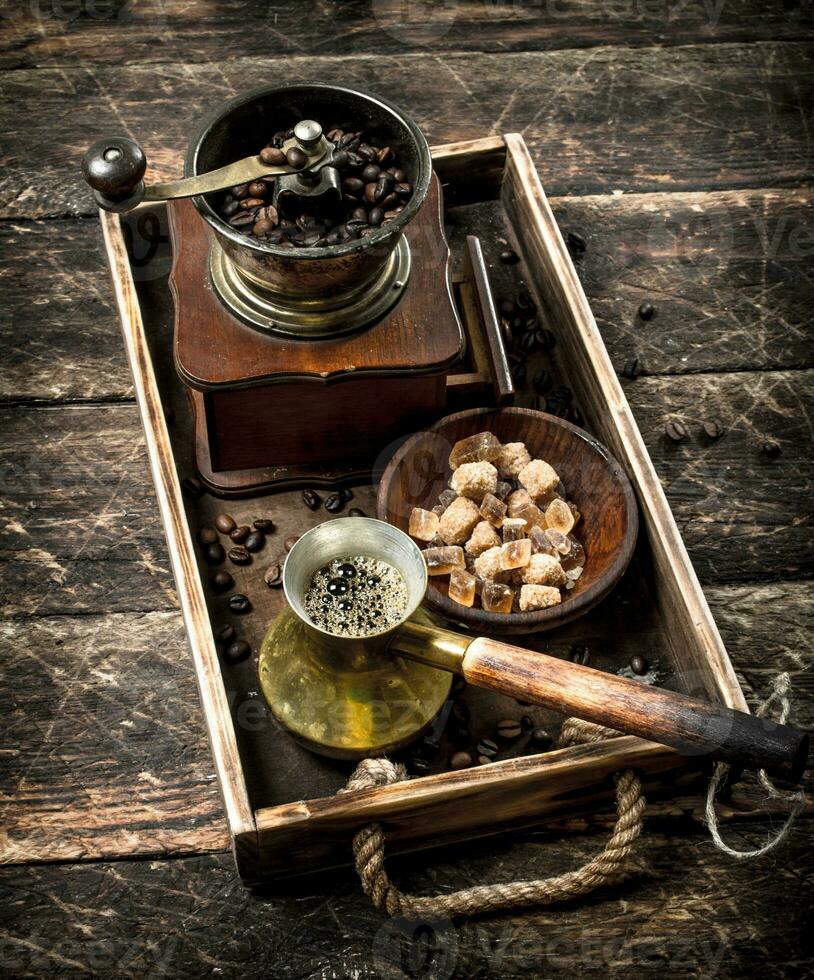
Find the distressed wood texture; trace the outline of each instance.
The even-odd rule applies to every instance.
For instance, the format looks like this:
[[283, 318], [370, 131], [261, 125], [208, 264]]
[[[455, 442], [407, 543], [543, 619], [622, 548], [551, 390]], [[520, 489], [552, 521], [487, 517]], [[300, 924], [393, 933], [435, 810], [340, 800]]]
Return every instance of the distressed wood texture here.
[[[523, 132], [549, 194], [648, 190], [652, 191], [793, 185], [811, 176], [810, 150], [800, 135], [805, 128], [805, 108], [811, 92], [812, 49], [797, 43], [751, 45], [707, 45], [657, 49], [601, 48], [564, 52], [431, 56], [308, 58], [307, 65], [311, 77], [341, 77], [345, 84], [369, 89], [405, 105], [433, 144], [513, 131]], [[180, 174], [182, 153], [198, 121], [215, 105], [250, 87], [291, 80], [291, 68], [286, 59], [243, 57], [221, 63], [21, 70], [3, 74], [0, 125], [5, 134], [4, 168], [0, 182], [0, 216], [9, 218], [93, 214], [92, 199], [78, 169], [82, 153], [96, 139], [121, 131], [143, 142], [151, 179], [165, 179]]]
[[458, 0], [454, 3], [406, 5], [396, 0], [313, 3], [306, 18], [295, 6], [228, 0], [213, 6], [202, 1], [150, 0], [135, 5], [116, 1], [108, 3], [9, 5], [0, 53], [0, 68], [41, 67], [52, 65], [113, 64], [180, 61], [190, 63], [246, 56], [247, 51], [262, 49], [285, 59], [328, 54], [352, 54], [364, 49], [382, 55], [400, 55], [412, 48], [434, 52], [538, 50], [618, 45], [709, 43], [743, 40], [796, 39], [813, 26], [809, 5], [789, 3], [760, 11], [748, 0], [687, 0], [681, 3], [617, 3], [609, 6], [597, 0], [574, 3], [519, 3]]

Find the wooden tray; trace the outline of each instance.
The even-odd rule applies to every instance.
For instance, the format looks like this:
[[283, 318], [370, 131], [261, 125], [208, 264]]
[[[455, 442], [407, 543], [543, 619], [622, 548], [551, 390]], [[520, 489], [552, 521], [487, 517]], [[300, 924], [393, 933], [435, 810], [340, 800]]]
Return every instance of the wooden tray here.
[[[500, 761], [461, 772], [446, 772], [444, 747], [431, 774], [389, 787], [337, 796], [352, 767], [308, 754], [278, 725], [262, 703], [256, 676], [256, 653], [266, 625], [282, 606], [283, 596], [263, 585], [263, 569], [283, 551], [282, 540], [332, 516], [304, 509], [298, 491], [232, 501], [182, 497], [181, 481], [192, 473], [192, 415], [172, 365], [172, 306], [167, 286], [168, 248], [159, 211], [126, 219], [102, 213], [103, 231], [152, 470], [238, 868], [246, 882], [349, 862], [352, 832], [374, 819], [384, 824], [392, 850], [416, 848], [493, 833], [608, 803], [612, 796], [612, 773], [628, 766], [642, 772], [649, 793], [668, 792], [678, 778], [697, 776], [697, 769], [669, 749], [629, 736], [601, 744], [528, 755], [523, 742], [505, 750]], [[480, 234], [492, 283], [500, 297], [522, 275], [537, 304], [540, 318], [558, 337], [554, 354], [535, 354], [536, 361], [571, 387], [587, 428], [609, 446], [634, 483], [642, 514], [642, 533], [632, 565], [616, 590], [588, 616], [526, 645], [566, 656], [573, 643], [589, 644], [594, 667], [625, 672], [632, 652], [644, 653], [654, 667], [647, 680], [744, 710], [748, 709], [647, 452], [609, 360], [581, 286], [521, 136], [515, 135], [437, 147], [432, 154], [445, 191], [447, 231], [454, 256], [461, 263], [467, 233]], [[254, 613], [231, 621], [252, 644], [255, 656], [235, 666], [221, 660], [212, 631], [229, 620], [224, 601], [205, 585], [211, 571], [199, 562], [194, 530], [227, 509], [241, 523], [272, 515], [278, 528], [252, 566], [231, 569], [238, 589], [252, 598]], [[484, 692], [467, 690], [473, 742], [493, 732], [496, 720], [526, 714], [555, 731], [557, 716]], [[513, 267], [495, 261], [505, 241], [512, 241], [523, 262]], [[373, 488], [357, 486], [353, 503], [373, 515]]]

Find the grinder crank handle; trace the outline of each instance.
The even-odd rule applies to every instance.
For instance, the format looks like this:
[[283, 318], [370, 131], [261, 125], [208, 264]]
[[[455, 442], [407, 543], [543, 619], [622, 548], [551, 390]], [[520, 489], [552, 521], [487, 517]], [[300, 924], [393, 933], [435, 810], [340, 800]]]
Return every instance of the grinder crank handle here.
[[716, 760], [772, 773], [798, 783], [806, 764], [809, 736], [786, 725], [718, 705], [486, 638], [472, 639], [454, 632], [407, 622], [398, 629], [391, 644], [392, 651], [463, 675], [469, 683], [621, 731], [669, 746], [686, 756], [708, 756]]
[[294, 127], [294, 136], [283, 144], [283, 153], [296, 147], [302, 154], [302, 163], [299, 167], [265, 164], [259, 155], [250, 156], [206, 173], [167, 183], [146, 185], [143, 180], [147, 164], [146, 155], [137, 142], [125, 137], [112, 137], [98, 141], [87, 150], [82, 161], [83, 176], [93, 190], [96, 203], [105, 211], [128, 212], [144, 201], [157, 202], [206, 194], [270, 176], [315, 172], [331, 162], [334, 148], [325, 138], [318, 123], [304, 119]]

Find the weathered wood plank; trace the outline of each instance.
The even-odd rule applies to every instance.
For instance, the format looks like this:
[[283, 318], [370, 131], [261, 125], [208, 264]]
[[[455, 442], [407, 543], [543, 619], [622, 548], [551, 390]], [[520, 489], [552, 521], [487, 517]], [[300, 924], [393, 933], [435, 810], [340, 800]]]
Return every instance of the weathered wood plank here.
[[[389, 59], [313, 57], [305, 62], [311, 77], [336, 77], [393, 98], [413, 114], [433, 144], [520, 130], [524, 134], [549, 194], [635, 190], [696, 189], [795, 184], [810, 173], [811, 161], [804, 137], [812, 73], [811, 48], [795, 43], [640, 49], [597, 48], [590, 51], [469, 55], [395, 55]], [[78, 162], [87, 145], [106, 134], [123, 131], [144, 141], [153, 179], [179, 174], [182, 151], [196, 120], [217, 103], [253, 86], [292, 78], [288, 60], [248, 57], [220, 63], [151, 65], [25, 70], [4, 73], [1, 90], [0, 125], [4, 132], [5, 165], [0, 182], [0, 217], [22, 217], [91, 214], [91, 198], [81, 179]]]
[[[91, 616], [42, 617], [6, 623], [0, 628], [0, 654], [6, 667], [0, 679], [0, 703], [7, 734], [0, 779], [0, 863], [81, 860], [144, 855], [201, 852], [228, 848], [228, 836], [214, 779], [180, 613], [107, 613]], [[710, 605], [753, 707], [769, 694], [774, 676], [783, 669], [792, 673], [792, 722], [805, 728], [814, 725], [814, 698], [809, 637], [814, 625], [809, 583], [785, 582], [762, 586], [712, 586], [706, 590]], [[666, 816], [687, 813], [698, 822], [699, 802], [683, 793], [659, 803], [655, 811]], [[248, 701], [234, 716], [248, 725], [257, 725], [259, 705]], [[748, 801], [759, 804], [759, 793]]]
[[330, 54], [400, 54], [410, 47], [433, 52], [542, 50], [617, 45], [709, 43], [744, 40], [798, 39], [811, 24], [809, 7], [760, 8], [749, 0], [732, 0], [724, 4], [693, 0], [679, 4], [603, 4], [597, 0], [574, 3], [484, 3], [479, 0], [459, 0], [455, 3], [413, 8], [397, 2], [314, 3], [305, 18], [295, 5], [225, 2], [213, 6], [200, 0], [188, 3], [155, 1], [136, 4], [104, 3], [77, 5], [40, 4], [8, 10], [0, 53], [0, 68], [88, 64], [119, 64], [180, 61], [192, 63], [244, 56], [248, 51], [262, 49], [286, 58]]
[[[558, 198], [551, 201], [562, 230], [580, 233], [588, 247], [577, 267], [614, 364], [621, 370], [628, 359], [637, 355], [645, 372], [653, 374], [805, 367], [814, 365], [814, 346], [806, 323], [814, 298], [814, 284], [807, 272], [814, 249], [814, 204], [810, 188], [798, 189]], [[0, 381], [0, 399], [19, 401], [81, 399], [118, 400], [132, 398], [132, 381], [123, 356], [97, 220], [0, 222], [0, 283], [5, 297], [0, 322], [0, 340], [4, 348], [4, 368]], [[449, 225], [453, 243], [472, 229], [481, 236], [492, 285], [499, 299], [513, 294], [519, 272], [497, 262], [502, 214], [496, 201], [452, 210]], [[647, 298], [658, 308], [655, 318], [647, 324], [637, 316], [638, 305]], [[47, 255], [47, 277], [31, 277], [31, 267]], [[137, 276], [167, 271], [160, 265], [134, 268]], [[137, 255], [149, 248], [146, 239]]]
[[[805, 932], [814, 891], [806, 873], [808, 838], [801, 826], [784, 849], [758, 862], [735, 863], [713, 849], [705, 833], [679, 837], [649, 826], [638, 847], [631, 880], [581, 902], [528, 912], [436, 925], [436, 935], [428, 939], [428, 929], [404, 932], [374, 911], [350, 872], [311, 879], [251, 898], [236, 879], [229, 855], [212, 855], [181, 860], [107, 864], [4, 868], [0, 873], [4, 960], [13, 975], [86, 974], [141, 978], [148, 975], [199, 976], [204, 973], [296, 980], [305, 977], [398, 977], [421, 975], [451, 978], [540, 976], [555, 972], [595, 978], [643, 976], [657, 964], [670, 975], [736, 977], [758, 973], [774, 978], [805, 973], [806, 955], [796, 939]], [[559, 874], [578, 866], [600, 850], [608, 834], [558, 836], [542, 833], [389, 862], [392, 876], [413, 893], [435, 893], [496, 880]], [[738, 842], [753, 845], [764, 837], [764, 823], [739, 832]], [[428, 947], [432, 950], [433, 973], [424, 973]]]

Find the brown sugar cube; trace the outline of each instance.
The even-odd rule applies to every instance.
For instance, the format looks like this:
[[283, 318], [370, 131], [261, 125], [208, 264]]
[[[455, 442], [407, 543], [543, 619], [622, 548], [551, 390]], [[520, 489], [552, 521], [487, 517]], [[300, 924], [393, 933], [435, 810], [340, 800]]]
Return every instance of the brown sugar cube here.
[[476, 577], [464, 569], [460, 569], [456, 568], [451, 572], [448, 592], [450, 599], [464, 606], [469, 607], [473, 605], [476, 592]]
[[437, 504], [445, 509], [450, 506], [453, 501], [457, 498], [458, 494], [452, 489], [444, 489], [439, 495]]
[[456, 442], [453, 447], [449, 457], [449, 465], [451, 469], [455, 470], [464, 464], [483, 461], [491, 462], [498, 458], [501, 448], [501, 442], [490, 432], [481, 432]]
[[568, 537], [555, 529], [547, 528], [545, 534], [550, 544], [558, 555], [568, 555], [571, 549], [571, 543]]
[[527, 538], [515, 541], [509, 542], [501, 546], [499, 559], [501, 569], [505, 571], [509, 571], [523, 568], [528, 565], [531, 557], [531, 542]]
[[502, 531], [503, 543], [506, 543], [519, 540], [525, 537], [528, 526], [526, 520], [522, 518], [506, 518], [503, 524]]
[[427, 548], [422, 552], [427, 566], [428, 574], [433, 576], [450, 574], [455, 568], [464, 568], [465, 562], [463, 548], [456, 546], [443, 546], [445, 547]]
[[493, 494], [497, 484], [497, 470], [490, 462], [486, 461], [461, 464], [454, 472], [450, 481], [450, 487], [462, 496], [480, 503], [487, 493]]
[[493, 493], [487, 493], [483, 499], [480, 508], [480, 513], [483, 518], [496, 528], [500, 528], [503, 524], [507, 511], [507, 505]]
[[547, 528], [558, 531], [563, 534], [568, 534], [574, 526], [574, 517], [570, 508], [566, 502], [560, 499], [554, 499], [549, 505], [545, 512], [545, 521]]
[[545, 513], [533, 503], [530, 502], [518, 508], [514, 516], [525, 520], [529, 528], [536, 526], [543, 528], [547, 527]]
[[551, 607], [561, 603], [562, 597], [559, 589], [548, 586], [532, 584], [526, 584], [521, 587], [519, 605], [521, 611], [535, 611]]
[[567, 501], [567, 504], [572, 513], [574, 520], [574, 526], [579, 522], [581, 518], [581, 514], [575, 504], [571, 501]]
[[497, 546], [489, 549], [476, 558], [474, 568], [476, 576], [483, 581], [492, 580], [496, 580], [505, 581], [508, 576], [502, 569], [500, 563], [500, 557], [501, 547]]
[[409, 535], [416, 539], [427, 542], [433, 539], [438, 530], [439, 522], [439, 515], [433, 511], [429, 511], [415, 506], [410, 514], [408, 530]]
[[535, 526], [531, 528], [528, 536], [532, 544], [532, 554], [546, 554], [558, 557], [559, 553], [550, 540], [545, 529]]
[[495, 463], [502, 478], [517, 479], [521, 470], [531, 461], [531, 457], [524, 443], [514, 442], [503, 445]]
[[466, 553], [477, 557], [491, 548], [500, 546], [501, 542], [499, 537], [493, 526], [486, 521], [481, 521], [475, 527], [470, 538], [466, 543], [465, 547]]
[[572, 535], [568, 535], [566, 539], [568, 543], [568, 551], [559, 554], [560, 561], [567, 574], [570, 570], [578, 567], [582, 568], [585, 566], [586, 556], [584, 549], [580, 542]]
[[505, 502], [512, 490], [512, 484], [506, 481], [502, 481], [499, 479], [496, 486], [495, 494], [500, 500]]
[[464, 497], [459, 497], [454, 500], [440, 518], [438, 533], [447, 545], [461, 545], [468, 540], [474, 527], [481, 520], [477, 505], [472, 501]]
[[506, 501], [507, 505], [507, 512], [509, 517], [517, 517], [520, 509], [533, 502], [528, 492], [521, 489], [513, 492], [509, 495]]
[[558, 559], [548, 554], [538, 553], [531, 556], [529, 563], [523, 570], [522, 577], [523, 583], [528, 584], [551, 586], [559, 588], [565, 586], [568, 579]]
[[507, 613], [511, 613], [514, 596], [512, 590], [506, 585], [492, 581], [485, 581], [483, 585], [481, 596], [481, 600], [484, 610], [491, 612]]
[[536, 459], [522, 467], [518, 478], [521, 486], [525, 488], [533, 499], [543, 496], [555, 488], [560, 481], [556, 472], [546, 461]]

